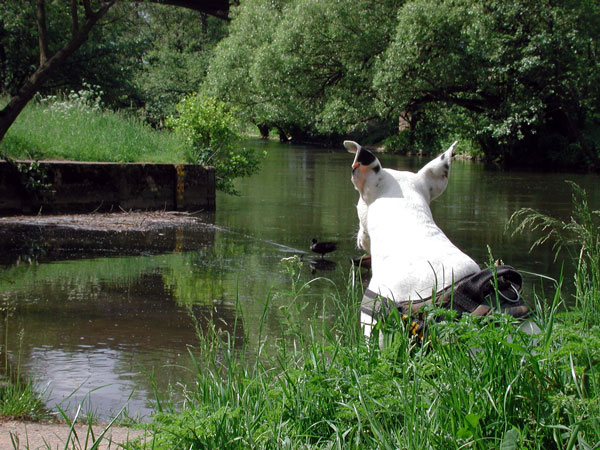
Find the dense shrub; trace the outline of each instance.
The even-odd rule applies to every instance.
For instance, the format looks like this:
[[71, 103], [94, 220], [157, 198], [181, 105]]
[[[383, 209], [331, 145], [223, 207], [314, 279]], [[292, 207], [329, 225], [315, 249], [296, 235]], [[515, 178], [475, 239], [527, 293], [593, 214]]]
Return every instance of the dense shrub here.
[[217, 188], [228, 193], [236, 193], [233, 182], [236, 177], [248, 176], [258, 169], [259, 159], [254, 151], [240, 146], [240, 137], [236, 129], [236, 119], [225, 103], [210, 97], [204, 97], [196, 94], [185, 97], [176, 107], [177, 114], [169, 118], [167, 125], [173, 127], [176, 133], [183, 137], [187, 144], [186, 159], [190, 163], [216, 167]]

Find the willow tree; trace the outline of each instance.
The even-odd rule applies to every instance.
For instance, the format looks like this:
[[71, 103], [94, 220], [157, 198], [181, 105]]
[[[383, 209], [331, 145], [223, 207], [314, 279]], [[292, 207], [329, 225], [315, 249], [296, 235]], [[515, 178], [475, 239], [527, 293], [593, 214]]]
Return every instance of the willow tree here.
[[257, 125], [263, 134], [267, 135], [270, 128], [280, 128], [288, 121], [282, 121], [276, 111], [276, 106], [268, 101], [270, 94], [263, 89], [256, 80], [255, 73], [258, 69], [259, 55], [271, 45], [277, 26], [281, 21], [289, 1], [251, 0], [243, 3], [238, 7], [232, 9], [228, 36], [219, 42], [209, 66], [202, 90], [206, 96], [214, 96], [236, 108], [238, 116], [244, 121]]

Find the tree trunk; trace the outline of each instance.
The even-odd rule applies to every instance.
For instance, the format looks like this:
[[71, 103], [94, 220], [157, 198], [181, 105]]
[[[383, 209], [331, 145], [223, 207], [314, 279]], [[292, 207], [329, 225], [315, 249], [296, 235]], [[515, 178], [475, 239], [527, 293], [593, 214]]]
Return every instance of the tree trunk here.
[[111, 1], [103, 4], [97, 12], [87, 16], [85, 23], [78, 31], [75, 36], [56, 53], [51, 57], [46, 59], [10, 100], [8, 104], [0, 112], [0, 142], [12, 124], [28, 103], [52, 74], [56, 68], [63, 64], [65, 60], [73, 54], [86, 41], [93, 26], [105, 15], [115, 2]]
[[258, 124], [257, 127], [258, 128], [262, 139], [268, 139], [269, 135], [270, 128], [268, 125], [262, 124]]
[[37, 0], [37, 8], [36, 19], [38, 27], [38, 38], [40, 58], [40, 67], [44, 64], [48, 58], [49, 52], [48, 43], [48, 39], [46, 26], [45, 0]]

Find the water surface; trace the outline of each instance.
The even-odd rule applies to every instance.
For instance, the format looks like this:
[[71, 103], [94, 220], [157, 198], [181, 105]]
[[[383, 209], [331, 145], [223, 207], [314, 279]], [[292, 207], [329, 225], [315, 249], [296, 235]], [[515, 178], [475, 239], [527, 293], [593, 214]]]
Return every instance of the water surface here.
[[[300, 254], [306, 262], [300, 279], [305, 282], [317, 276], [329, 277], [342, 290], [350, 271], [349, 259], [360, 254], [355, 247], [357, 193], [350, 182], [349, 169], [353, 156], [340, 149], [321, 149], [252, 140], [251, 145], [269, 151], [259, 173], [237, 183], [240, 197], [218, 195], [216, 212], [201, 215], [208, 226], [183, 226], [142, 235], [80, 235], [70, 230], [30, 230], [29, 247], [4, 252], [0, 257], [0, 300], [4, 306], [4, 327], [8, 326], [8, 348], [13, 365], [20, 361], [22, 372], [35, 379], [39, 390], [45, 392], [48, 406], [72, 410], [80, 403], [103, 419], [127, 405], [129, 415], [147, 417], [153, 410], [155, 388], [161, 396], [181, 392], [179, 383], [192, 383], [193, 373], [189, 353], [196, 347], [196, 322], [202, 330], [211, 318], [223, 329], [239, 337], [246, 335], [256, 343], [262, 314], [267, 309], [262, 335], [272, 340], [281, 335], [282, 309], [290, 299], [282, 293], [291, 285], [280, 259]], [[454, 161], [447, 191], [432, 204], [433, 217], [452, 241], [483, 265], [488, 261], [488, 245], [494, 257], [523, 271], [558, 278], [562, 266], [548, 245], [529, 253], [535, 235], [512, 236], [505, 232], [505, 224], [514, 211], [527, 206], [566, 219], [571, 212], [571, 190], [564, 180], [571, 179], [587, 189], [592, 207], [600, 208], [600, 188], [597, 176], [589, 175], [537, 173], [488, 169], [477, 163]], [[338, 250], [325, 258], [332, 263], [324, 270], [311, 268], [309, 246], [312, 238], [337, 241]], [[321, 297], [336, 288], [324, 280], [312, 284], [312, 294], [296, 320], [307, 321], [316, 314], [323, 314]], [[418, 170], [427, 160], [383, 155], [382, 165], [404, 170]], [[526, 293], [539, 288], [539, 279], [527, 274]], [[235, 322], [236, 308], [244, 315], [243, 323]], [[3, 242], [15, 238], [4, 230]]]

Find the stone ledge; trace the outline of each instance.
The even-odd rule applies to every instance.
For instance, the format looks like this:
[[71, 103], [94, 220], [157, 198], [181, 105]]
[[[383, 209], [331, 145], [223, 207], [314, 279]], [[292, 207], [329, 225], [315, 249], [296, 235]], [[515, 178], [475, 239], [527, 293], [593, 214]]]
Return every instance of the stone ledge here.
[[31, 168], [32, 161], [18, 161], [14, 163], [0, 161], [0, 214], [36, 214], [41, 211], [45, 213], [85, 213], [97, 211], [142, 210], [187, 211], [213, 211], [216, 205], [215, 168], [184, 164], [180, 165], [141, 163], [128, 163], [40, 161], [38, 166], [28, 171], [18, 170], [16, 163]]

